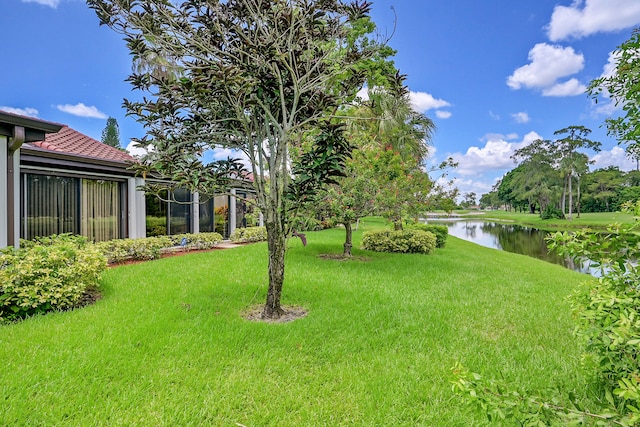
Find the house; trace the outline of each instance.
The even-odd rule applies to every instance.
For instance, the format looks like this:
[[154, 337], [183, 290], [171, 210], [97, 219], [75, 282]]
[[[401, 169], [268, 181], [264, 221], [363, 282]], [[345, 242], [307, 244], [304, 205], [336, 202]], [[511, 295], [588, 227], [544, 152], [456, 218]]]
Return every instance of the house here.
[[127, 153], [104, 144], [64, 125], [0, 111], [0, 248], [12, 245], [18, 247], [20, 238], [31, 239], [35, 237], [64, 233], [71, 233], [83, 235], [94, 241], [144, 237], [148, 234], [170, 234], [217, 231], [227, 238], [237, 226], [245, 226], [251, 210], [245, 199], [251, 198], [251, 192], [241, 185], [230, 190], [231, 195], [219, 195], [205, 199], [185, 191], [175, 191], [170, 199], [178, 201], [171, 203], [146, 194], [138, 188], [145, 182], [129, 168], [135, 159]]

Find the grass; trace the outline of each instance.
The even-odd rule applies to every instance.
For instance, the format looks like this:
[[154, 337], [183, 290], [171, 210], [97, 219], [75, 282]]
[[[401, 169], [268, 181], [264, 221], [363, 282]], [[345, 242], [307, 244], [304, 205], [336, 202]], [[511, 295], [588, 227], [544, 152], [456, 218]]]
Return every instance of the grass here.
[[[579, 361], [580, 347], [571, 333], [573, 326], [566, 297], [585, 276], [538, 260], [488, 249], [451, 237], [446, 247], [429, 256], [381, 254], [354, 250], [355, 255], [370, 257], [368, 261], [320, 260], [319, 254], [340, 252], [344, 232], [338, 229], [308, 234], [309, 246], [291, 239], [282, 303], [305, 306], [310, 315], [289, 324], [264, 324], [244, 320], [240, 313], [264, 299], [267, 275], [267, 248], [261, 243], [233, 249], [193, 254], [110, 269], [103, 276], [104, 296], [96, 305], [75, 311], [35, 317], [19, 323], [0, 327], [0, 361], [4, 367], [0, 380], [0, 420], [7, 426], [132, 426], [214, 425], [218, 426], [387, 425], [461, 426], [483, 425], [483, 415], [469, 408], [450, 390], [450, 369], [457, 360], [473, 371], [533, 390], [555, 386], [589, 401]], [[354, 235], [357, 248], [363, 228], [381, 226], [380, 220], [367, 220]]]
[[575, 212], [572, 220], [562, 220], [556, 219], [542, 220], [538, 213], [534, 214], [511, 211], [496, 210], [494, 211], [480, 211], [470, 214], [470, 218], [489, 218], [498, 220], [515, 222], [519, 224], [531, 226], [539, 229], [550, 230], [563, 230], [590, 227], [596, 229], [604, 229], [608, 225], [616, 222], [624, 224], [629, 224], [633, 222], [633, 215], [619, 212], [582, 213], [578, 219]]

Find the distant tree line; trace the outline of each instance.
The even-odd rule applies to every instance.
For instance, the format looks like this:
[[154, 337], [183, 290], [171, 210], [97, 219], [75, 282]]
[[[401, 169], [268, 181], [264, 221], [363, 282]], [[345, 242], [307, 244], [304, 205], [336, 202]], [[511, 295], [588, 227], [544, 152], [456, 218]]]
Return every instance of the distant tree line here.
[[618, 211], [625, 202], [640, 199], [640, 174], [638, 170], [625, 172], [614, 166], [589, 171], [590, 159], [582, 150], [600, 151], [600, 143], [587, 138], [591, 130], [581, 126], [571, 126], [554, 133], [561, 138], [554, 140], [537, 140], [528, 146], [516, 151], [512, 157], [517, 165], [511, 170], [493, 187], [492, 191], [481, 196], [480, 201], [481, 208], [502, 208], [524, 212], [537, 213], [546, 218], [564, 218], [571, 219], [574, 213], [578, 216], [583, 212], [605, 212]]

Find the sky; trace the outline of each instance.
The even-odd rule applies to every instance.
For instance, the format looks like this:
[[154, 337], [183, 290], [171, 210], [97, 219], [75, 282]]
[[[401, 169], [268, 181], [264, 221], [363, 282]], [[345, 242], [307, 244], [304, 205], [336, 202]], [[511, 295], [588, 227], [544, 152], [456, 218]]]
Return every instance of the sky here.
[[[626, 158], [623, 149], [607, 135], [603, 120], [620, 113], [606, 98], [596, 104], [584, 93], [589, 82], [611, 70], [612, 51], [631, 36], [632, 29], [640, 26], [640, 0], [373, 0], [372, 15], [381, 37], [390, 37], [389, 45], [397, 51], [394, 61], [401, 73], [405, 74], [415, 108], [433, 120], [437, 128], [431, 141], [431, 163], [436, 164], [451, 156], [460, 165], [448, 174], [461, 193], [474, 192], [479, 196], [488, 192], [503, 175], [515, 166], [510, 157], [514, 151], [538, 139], [554, 139], [554, 131], [575, 125], [591, 128], [590, 139], [603, 142], [601, 153], [588, 153], [595, 162], [591, 169], [613, 165], [625, 170], [635, 169], [635, 163]], [[144, 131], [122, 108], [123, 98], [137, 97], [125, 80], [131, 71], [131, 58], [121, 37], [112, 30], [99, 24], [96, 14], [87, 7], [84, 0], [0, 0], [3, 65], [0, 69], [0, 109], [63, 124], [99, 140], [108, 117], [117, 118], [122, 144], [134, 152], [130, 139], [144, 136]]]

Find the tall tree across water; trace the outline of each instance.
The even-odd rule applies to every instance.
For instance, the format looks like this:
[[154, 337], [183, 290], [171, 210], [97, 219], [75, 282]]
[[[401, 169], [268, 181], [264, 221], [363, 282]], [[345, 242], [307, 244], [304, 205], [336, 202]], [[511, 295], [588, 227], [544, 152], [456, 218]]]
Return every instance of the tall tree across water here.
[[[279, 318], [284, 312], [280, 302], [284, 278], [286, 239], [290, 232], [290, 212], [325, 183], [340, 175], [351, 148], [333, 117], [340, 107], [352, 100], [365, 81], [367, 70], [386, 51], [368, 36], [375, 28], [369, 17], [370, 3], [366, 1], [250, 0], [193, 0], [178, 2], [147, 0], [86, 0], [102, 23], [122, 33], [136, 63], [156, 57], [168, 58], [172, 68], [181, 71], [177, 74], [152, 72], [153, 66], [132, 74], [128, 79], [134, 88], [148, 94], [142, 101], [125, 101], [126, 109], [145, 126], [147, 135], [138, 142], [154, 148], [138, 168], [141, 174], [159, 174], [190, 190], [208, 193], [232, 174], [243, 175], [234, 161], [204, 163], [203, 153], [215, 148], [240, 150], [248, 161], [257, 205], [265, 217], [269, 252], [269, 281], [263, 318]], [[323, 162], [303, 162], [319, 155]], [[292, 152], [300, 153], [297, 163]]]

